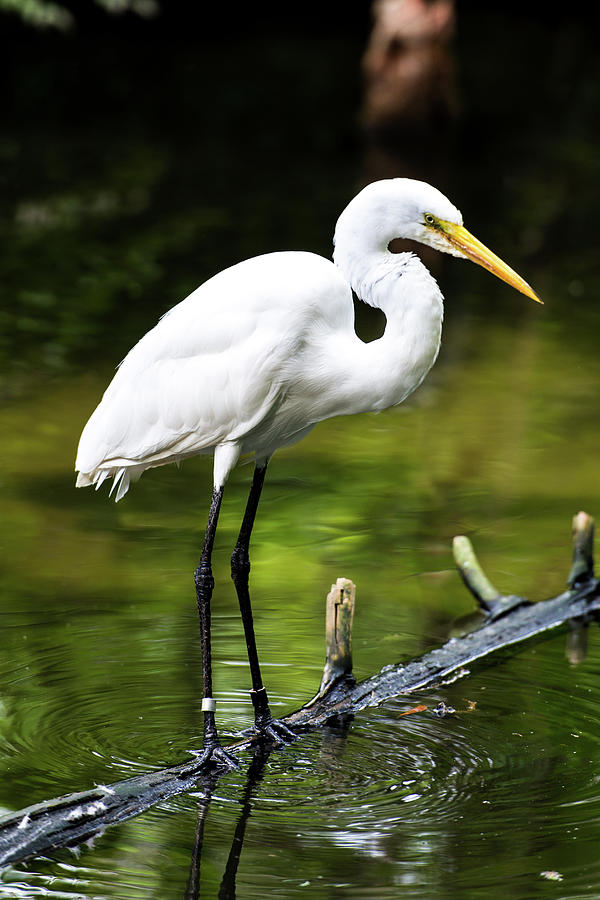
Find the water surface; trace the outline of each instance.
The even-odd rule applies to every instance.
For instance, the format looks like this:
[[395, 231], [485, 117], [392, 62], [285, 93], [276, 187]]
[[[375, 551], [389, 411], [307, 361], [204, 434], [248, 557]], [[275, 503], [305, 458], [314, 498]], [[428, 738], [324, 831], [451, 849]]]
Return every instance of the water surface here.
[[[39, 112], [33, 120], [15, 99], [0, 146], [3, 156], [2, 275], [9, 297], [3, 315], [2, 577], [0, 687], [0, 805], [5, 811], [187, 759], [201, 736], [199, 643], [192, 580], [210, 492], [210, 463], [201, 459], [147, 473], [121, 504], [73, 487], [72, 463], [79, 432], [124, 353], [166, 308], [215, 271], [246, 256], [284, 247], [312, 249], [329, 256], [334, 219], [359, 186], [373, 176], [374, 154], [357, 137], [359, 38], [294, 38], [285, 35], [219, 47], [182, 45], [161, 71], [152, 47], [142, 45], [101, 68], [111, 54], [103, 41], [61, 54], [27, 51], [13, 63], [15, 82]], [[444, 344], [436, 369], [408, 403], [387, 413], [324, 422], [302, 443], [274, 456], [254, 536], [252, 581], [259, 646], [273, 707], [281, 715], [301, 704], [318, 688], [323, 660], [323, 598], [338, 575], [352, 578], [359, 588], [354, 637], [355, 672], [359, 678], [439, 644], [472, 604], [454, 572], [449, 545], [454, 534], [468, 533], [497, 587], [538, 599], [561, 591], [570, 565], [570, 519], [579, 508], [599, 512], [598, 275], [592, 224], [597, 208], [597, 137], [590, 124], [600, 81], [583, 27], [544, 32], [536, 24], [469, 15], [457, 43], [463, 111], [457, 123], [420, 154], [396, 145], [384, 166], [433, 180], [462, 207], [467, 226], [519, 270], [547, 302], [541, 309], [477, 268], [449, 259], [429, 260], [447, 297]], [[173, 798], [105, 834], [76, 856], [66, 850], [4, 871], [0, 896], [159, 898], [192, 896], [199, 870], [191, 859], [202, 838], [199, 897], [234, 896], [230, 849], [243, 843], [235, 880], [238, 897], [388, 898], [598, 897], [600, 641], [591, 627], [586, 656], [575, 666], [563, 633], [445, 687], [362, 714], [345, 729], [324, 729], [271, 756], [255, 785], [248, 785], [246, 768], [220, 781], [208, 806], [191, 794]], [[229, 484], [215, 551], [214, 643], [216, 694], [225, 735], [251, 721], [243, 640], [227, 566], [248, 489], [250, 468], [241, 466]], [[503, 67], [498, 33], [519, 50], [500, 90], [496, 75]], [[439, 720], [430, 713], [439, 699], [456, 707], [457, 715]], [[78, 78], [88, 78], [77, 118]], [[418, 702], [428, 707], [422, 714], [400, 715]]]

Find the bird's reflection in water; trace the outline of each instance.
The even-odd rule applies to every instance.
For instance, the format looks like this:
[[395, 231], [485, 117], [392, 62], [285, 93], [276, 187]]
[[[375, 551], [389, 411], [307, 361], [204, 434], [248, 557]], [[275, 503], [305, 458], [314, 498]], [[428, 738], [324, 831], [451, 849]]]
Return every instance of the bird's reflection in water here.
[[[254, 795], [264, 776], [265, 767], [271, 751], [267, 745], [255, 747], [252, 760], [248, 768], [244, 790], [241, 800], [241, 811], [238, 817], [232, 840], [231, 846], [218, 894], [218, 900], [235, 900], [236, 892], [236, 878], [246, 833], [247, 824], [252, 812]], [[202, 782], [203, 796], [199, 803], [198, 814], [188, 880], [183, 896], [184, 900], [196, 900], [200, 897], [201, 875], [201, 866], [205, 827], [212, 796], [219, 779], [217, 773], [205, 777]], [[322, 756], [325, 763], [339, 759], [345, 752], [346, 740], [353, 717], [345, 716], [336, 719], [322, 728]]]
[[[255, 748], [253, 757], [248, 769], [244, 791], [241, 801], [241, 810], [236, 825], [225, 869], [218, 893], [219, 900], [234, 900], [236, 893], [236, 877], [244, 841], [247, 824], [252, 811], [252, 803], [254, 792], [262, 780], [270, 749], [264, 745]], [[200, 874], [205, 825], [212, 796], [219, 777], [211, 774], [203, 782], [203, 789], [205, 794], [199, 804], [198, 816], [188, 881], [184, 895], [184, 900], [198, 900], [200, 893]]]
[[204, 829], [213, 792], [218, 781], [218, 775], [211, 774], [202, 779], [203, 794], [198, 806], [198, 814], [188, 880], [184, 894], [184, 900], [195, 900], [199, 897], [201, 860], [204, 836]]

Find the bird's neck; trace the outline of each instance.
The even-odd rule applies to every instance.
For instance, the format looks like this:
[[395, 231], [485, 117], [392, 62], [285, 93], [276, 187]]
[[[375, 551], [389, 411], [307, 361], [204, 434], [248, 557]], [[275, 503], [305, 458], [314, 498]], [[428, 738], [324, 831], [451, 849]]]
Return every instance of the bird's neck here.
[[349, 252], [339, 244], [334, 251], [334, 261], [360, 300], [384, 312], [391, 332], [403, 331], [408, 323], [419, 332], [438, 327], [443, 318], [443, 297], [435, 280], [429, 271], [413, 253], [393, 253], [386, 248], [373, 248], [363, 253]]
[[[356, 390], [361, 394], [360, 379], [365, 399], [363, 409], [379, 410], [399, 403], [419, 385], [435, 361], [440, 346], [443, 315], [443, 298], [436, 281], [419, 259], [410, 253], [394, 254], [387, 250], [373, 249], [365, 254], [344, 254], [343, 247], [337, 246], [333, 261], [343, 272], [359, 299], [383, 311], [387, 320], [385, 332], [380, 339], [362, 346], [355, 354], [353, 362], [356, 378], [349, 372], [350, 384], [356, 380]], [[366, 391], [367, 381], [371, 389]]]
[[359, 252], [355, 249], [352, 242], [336, 240], [333, 258], [335, 265], [341, 270], [352, 289], [362, 301], [378, 308], [383, 308], [379, 302], [381, 298], [377, 297], [376, 285], [380, 276], [386, 274], [390, 269], [390, 262], [393, 266], [394, 255], [385, 248], [374, 247], [367, 250], [363, 248]]

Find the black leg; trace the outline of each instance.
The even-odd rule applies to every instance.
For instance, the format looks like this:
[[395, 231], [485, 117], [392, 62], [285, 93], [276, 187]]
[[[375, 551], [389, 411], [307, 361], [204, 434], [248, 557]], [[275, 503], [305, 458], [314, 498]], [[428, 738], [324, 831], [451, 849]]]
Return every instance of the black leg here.
[[255, 713], [255, 729], [263, 735], [278, 744], [289, 742], [295, 738], [294, 733], [284, 724], [273, 719], [269, 706], [266, 690], [263, 684], [257, 652], [249, 590], [249, 575], [250, 569], [249, 544], [267, 468], [267, 461], [262, 465], [256, 465], [252, 483], [240, 532], [231, 559], [231, 573], [237, 593], [245, 635], [252, 683], [251, 697]]
[[203, 694], [202, 707], [204, 718], [204, 755], [217, 763], [224, 764], [229, 768], [238, 766], [237, 761], [221, 748], [215, 721], [215, 702], [212, 695], [211, 619], [210, 605], [214, 584], [211, 565], [212, 551], [223, 494], [223, 488], [213, 490], [206, 533], [201, 558], [195, 573], [196, 593], [200, 622], [203, 684]]

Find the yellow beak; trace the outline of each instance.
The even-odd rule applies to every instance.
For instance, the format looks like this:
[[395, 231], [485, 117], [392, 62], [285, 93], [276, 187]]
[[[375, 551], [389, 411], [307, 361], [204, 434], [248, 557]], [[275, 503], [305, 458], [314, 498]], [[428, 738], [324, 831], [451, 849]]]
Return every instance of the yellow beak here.
[[475, 263], [482, 266], [519, 291], [537, 302], [543, 304], [543, 302], [526, 282], [512, 269], [463, 227], [447, 221], [438, 220], [439, 228], [450, 244]]

